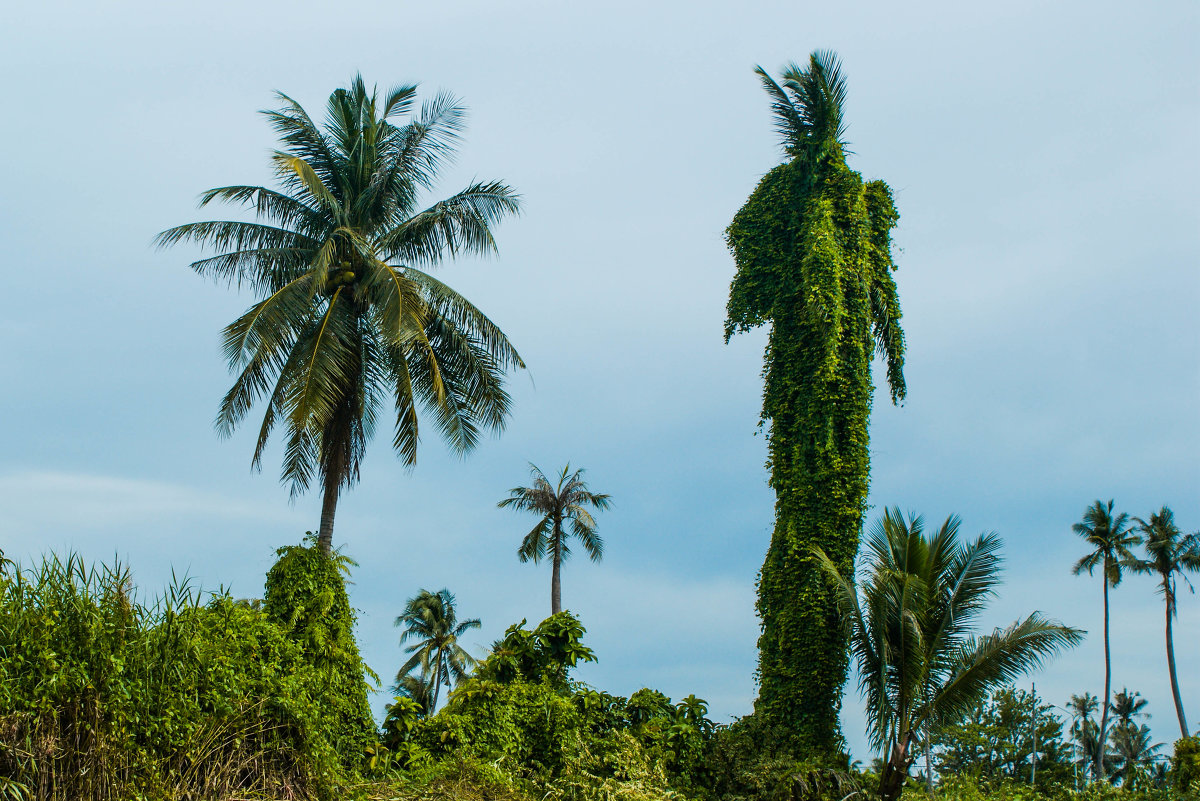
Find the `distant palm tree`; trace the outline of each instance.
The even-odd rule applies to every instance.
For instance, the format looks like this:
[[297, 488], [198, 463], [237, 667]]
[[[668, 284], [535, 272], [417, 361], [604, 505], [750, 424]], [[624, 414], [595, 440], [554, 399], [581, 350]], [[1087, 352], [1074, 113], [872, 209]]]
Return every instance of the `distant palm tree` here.
[[220, 404], [215, 427], [230, 436], [257, 402], [266, 401], [251, 465], [258, 468], [272, 430], [279, 424], [286, 430], [282, 476], [294, 499], [318, 479], [323, 495], [318, 544], [329, 554], [339, 493], [357, 482], [365, 448], [388, 404], [396, 410], [392, 444], [406, 465], [415, 464], [419, 435], [417, 409], [422, 408], [451, 447], [461, 453], [474, 448], [481, 430], [502, 430], [511, 400], [502, 386], [506, 370], [525, 366], [505, 335], [475, 305], [424, 270], [460, 254], [493, 254], [492, 226], [519, 209], [519, 197], [503, 182], [477, 182], [423, 209], [419, 202], [456, 151], [466, 110], [451, 94], [439, 93], [415, 111], [416, 85], [400, 86], [381, 98], [357, 76], [348, 89], [338, 89], [329, 97], [326, 123], [319, 127], [296, 101], [279, 93], [282, 109], [264, 112], [281, 138], [283, 149], [272, 155], [279, 191], [259, 186], [225, 186], [201, 194], [201, 207], [215, 200], [251, 207], [258, 221], [202, 221], [175, 227], [157, 236], [160, 247], [189, 241], [219, 251], [190, 265], [202, 276], [253, 290], [260, 299], [223, 331], [223, 351], [237, 379]]
[[[1090, 777], [1092, 781], [1099, 781], [1112, 776], [1115, 766], [1114, 758], [1106, 747], [1105, 742], [1099, 739], [1099, 724], [1094, 720], [1089, 719], [1082, 722], [1078, 731], [1077, 742], [1080, 749], [1080, 763], [1085, 775]], [[1104, 754], [1103, 759], [1101, 773], [1096, 775], [1094, 755], [1098, 750]]]
[[1120, 692], [1116, 693], [1113, 701], [1110, 705], [1110, 710], [1120, 724], [1131, 725], [1135, 718], [1148, 718], [1150, 714], [1143, 711], [1148, 704], [1147, 700], [1142, 698], [1139, 692], [1130, 692], [1126, 687]]
[[1085, 511], [1082, 522], [1074, 524], [1073, 531], [1081, 536], [1093, 550], [1078, 561], [1073, 570], [1074, 576], [1086, 571], [1091, 575], [1097, 566], [1102, 570], [1104, 626], [1105, 686], [1097, 750], [1094, 756], [1093, 775], [1098, 778], [1103, 776], [1103, 746], [1107, 739], [1107, 722], [1111, 693], [1111, 673], [1109, 587], [1116, 587], [1122, 579], [1122, 567], [1130, 563], [1134, 558], [1130, 548], [1140, 543], [1140, 538], [1129, 530], [1128, 514], [1122, 513], [1113, 517], [1113, 500], [1105, 504], [1098, 500]]
[[[396, 677], [396, 687], [406, 689], [412, 685], [410, 673], [419, 666], [422, 676], [428, 683], [425, 695], [428, 699], [427, 714], [432, 714], [436, 710], [441, 686], [451, 687], [465, 676], [476, 660], [458, 644], [458, 638], [467, 631], [481, 627], [480, 619], [457, 620], [454, 596], [445, 588], [435, 594], [423, 589], [413, 598], [409, 599], [403, 613], [395, 619], [395, 625], [406, 627], [400, 639], [402, 644], [411, 639], [417, 641], [405, 650], [413, 655], [400, 669]], [[423, 703], [414, 689], [409, 694], [413, 699]]]
[[1099, 708], [1099, 699], [1088, 692], [1081, 695], [1072, 694], [1065, 708], [1073, 717], [1070, 733], [1078, 749], [1076, 762], [1080, 763], [1081, 758], [1085, 775], [1094, 768], [1094, 756], [1098, 741], [1098, 727], [1091, 717]]
[[1164, 505], [1159, 512], [1151, 515], [1149, 521], [1133, 518], [1140, 532], [1144, 535], [1147, 559], [1136, 559], [1128, 564], [1135, 573], [1156, 574], [1160, 577], [1159, 591], [1164, 597], [1166, 608], [1166, 650], [1170, 680], [1181, 736], [1186, 737], [1189, 733], [1177, 678], [1173, 642], [1173, 620], [1177, 615], [1176, 574], [1194, 591], [1185, 571], [1200, 571], [1200, 533], [1184, 535], [1174, 521], [1173, 512]]
[[[570, 536], [577, 537], [593, 562], [602, 559], [604, 543], [596, 531], [596, 521], [586, 507], [602, 510], [610, 508], [610, 495], [590, 492], [582, 478], [584, 470], [578, 469], [572, 474], [568, 463], [558, 478], [557, 486], [552, 485], [539, 468], [530, 464], [533, 486], [512, 488], [509, 497], [499, 502], [498, 507], [510, 507], [540, 515], [540, 521], [524, 538], [518, 550], [519, 561], [539, 563], [548, 553], [552, 562], [552, 615], [561, 612], [561, 564], [571, 553], [568, 542]], [[569, 521], [569, 532], [563, 527]]]
[[1075, 716], [1082, 720], [1087, 720], [1099, 709], [1099, 699], [1086, 691], [1082, 696], [1073, 694], [1067, 704], [1067, 709]]
[[971, 630], [1000, 581], [1000, 539], [988, 533], [969, 543], [958, 542], [959, 519], [950, 516], [939, 530], [926, 537], [920, 516], [906, 521], [899, 509], [889, 509], [873, 528], [865, 544], [866, 563], [857, 585], [820, 549], [813, 550], [824, 572], [836, 583], [843, 620], [849, 632], [851, 652], [857, 663], [860, 690], [867, 700], [867, 724], [871, 745], [886, 757], [880, 780], [880, 795], [887, 801], [899, 798], [919, 744], [928, 741], [928, 731], [956, 723], [972, 711], [991, 690], [1004, 686], [1065, 648], [1081, 642], [1083, 633], [1035, 614], [979, 638]]
[[1120, 721], [1114, 727], [1110, 738], [1111, 756], [1114, 769], [1112, 778], [1128, 789], [1136, 789], [1139, 783], [1150, 777], [1150, 769], [1154, 759], [1162, 748], [1162, 744], [1152, 744], [1151, 729], [1145, 724], [1140, 725], [1131, 721]]

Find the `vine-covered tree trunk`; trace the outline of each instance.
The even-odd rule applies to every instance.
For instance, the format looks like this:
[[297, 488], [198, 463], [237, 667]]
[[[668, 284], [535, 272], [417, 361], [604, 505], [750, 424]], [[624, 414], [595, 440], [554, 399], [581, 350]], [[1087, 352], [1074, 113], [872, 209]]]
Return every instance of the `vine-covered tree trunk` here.
[[[769, 322], [762, 418], [768, 426], [770, 484], [776, 493], [776, 524], [758, 582], [760, 692], [754, 711], [793, 732], [796, 748], [805, 753], [833, 755], [843, 747], [838, 720], [848, 663], [848, 642], [840, 621], [835, 592], [818, 567], [812, 549], [819, 546], [846, 576], [853, 572], [869, 482], [868, 421], [873, 393], [871, 362], [876, 349], [885, 357], [893, 402], [904, 397], [903, 344], [889, 236], [898, 218], [888, 186], [880, 181], [865, 182], [847, 167], [841, 144], [831, 134], [823, 142], [801, 138], [789, 150], [795, 157], [767, 173], [729, 226], [726, 239], [738, 265], [729, 298], [726, 337]], [[795, 74], [806, 81], [820, 65], [814, 55], [812, 73]]]

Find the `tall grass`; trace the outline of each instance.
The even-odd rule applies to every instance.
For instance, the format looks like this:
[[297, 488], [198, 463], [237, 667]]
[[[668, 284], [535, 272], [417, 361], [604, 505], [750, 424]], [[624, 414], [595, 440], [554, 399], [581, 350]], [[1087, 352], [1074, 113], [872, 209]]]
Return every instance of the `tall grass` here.
[[260, 611], [221, 592], [205, 597], [186, 580], [174, 580], [164, 593], [143, 604], [135, 596], [128, 568], [118, 565], [89, 568], [77, 555], [44, 557], [35, 568], [23, 570], [0, 555], [0, 798], [24, 798], [48, 801], [155, 799], [306, 798], [322, 797], [340, 783], [343, 768], [322, 726], [321, 690], [324, 679], [305, 659], [300, 646]]

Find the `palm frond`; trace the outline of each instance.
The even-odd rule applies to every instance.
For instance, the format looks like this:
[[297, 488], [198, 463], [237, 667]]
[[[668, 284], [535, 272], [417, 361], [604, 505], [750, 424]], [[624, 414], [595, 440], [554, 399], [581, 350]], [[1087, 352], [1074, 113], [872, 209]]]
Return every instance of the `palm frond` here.
[[414, 265], [436, 265], [448, 256], [454, 257], [460, 254], [489, 255], [496, 251], [495, 241], [490, 228], [506, 216], [519, 213], [520, 197], [504, 184], [494, 182], [476, 183], [412, 216], [381, 235], [379, 239], [380, 250], [386, 258]]

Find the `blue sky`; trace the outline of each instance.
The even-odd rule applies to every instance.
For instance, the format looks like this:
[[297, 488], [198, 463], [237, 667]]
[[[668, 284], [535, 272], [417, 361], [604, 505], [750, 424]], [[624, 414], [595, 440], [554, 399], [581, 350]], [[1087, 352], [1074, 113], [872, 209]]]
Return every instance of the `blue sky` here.
[[[968, 533], [996, 529], [1006, 541], [1007, 582], [986, 622], [996, 626], [1037, 609], [1090, 632], [1085, 644], [1031, 678], [1051, 702], [1102, 688], [1100, 581], [1069, 575], [1083, 548], [1069, 528], [1096, 497], [1142, 517], [1168, 503], [1186, 530], [1200, 528], [1200, 291], [1196, 135], [1200, 121], [1200, 11], [1193, 2], [961, 4], [388, 3], [32, 4], [10, 11], [0, 39], [5, 84], [0, 239], [7, 303], [1, 316], [0, 549], [26, 562], [51, 549], [128, 562], [143, 589], [155, 591], [176, 571], [245, 596], [257, 596], [274, 550], [317, 525], [318, 496], [289, 505], [274, 452], [261, 475], [249, 472], [250, 435], [220, 441], [210, 425], [227, 382], [217, 334], [252, 298], [200, 280], [185, 267], [197, 252], [152, 250], [157, 231], [197, 218], [196, 194], [213, 185], [268, 182], [272, 134], [257, 112], [281, 89], [315, 111], [357, 72], [382, 87], [413, 81], [458, 94], [472, 110], [465, 145], [438, 192], [447, 195], [474, 178], [503, 178], [525, 196], [524, 214], [499, 228], [500, 258], [449, 264], [440, 273], [506, 329], [531, 368], [511, 379], [515, 411], [506, 433], [460, 461], [429, 436], [410, 474], [378, 439], [368, 453], [361, 484], [340, 504], [336, 538], [360, 564], [352, 590], [365, 658], [386, 679], [403, 660], [391, 621], [417, 589], [449, 587], [485, 627], [467, 643], [479, 651], [514, 621], [548, 613], [549, 569], [517, 563], [515, 547], [532, 522], [494, 506], [536, 463], [549, 473], [569, 460], [616, 503], [599, 521], [609, 549], [602, 564], [567, 563], [563, 603], [582, 618], [601, 661], [580, 671], [582, 679], [620, 694], [648, 686], [707, 698], [718, 721], [751, 711], [755, 657], [754, 581], [773, 523], [758, 418], [763, 333], [721, 342], [724, 303], [733, 269], [721, 232], [761, 175], [780, 159], [765, 98], [752, 73], [831, 47], [845, 62], [852, 167], [892, 184], [901, 214], [896, 255], [908, 350], [909, 401], [897, 410], [878, 397], [872, 424], [872, 506], [898, 505], [935, 521], [958, 512]], [[1113, 593], [1114, 682], [1147, 696], [1158, 741], [1177, 736], [1163, 658], [1161, 603], [1149, 579], [1132, 578]], [[1200, 720], [1200, 597], [1183, 594], [1176, 643], [1184, 699], [1194, 727]], [[857, 757], [867, 757], [859, 700], [849, 689], [845, 729]]]

